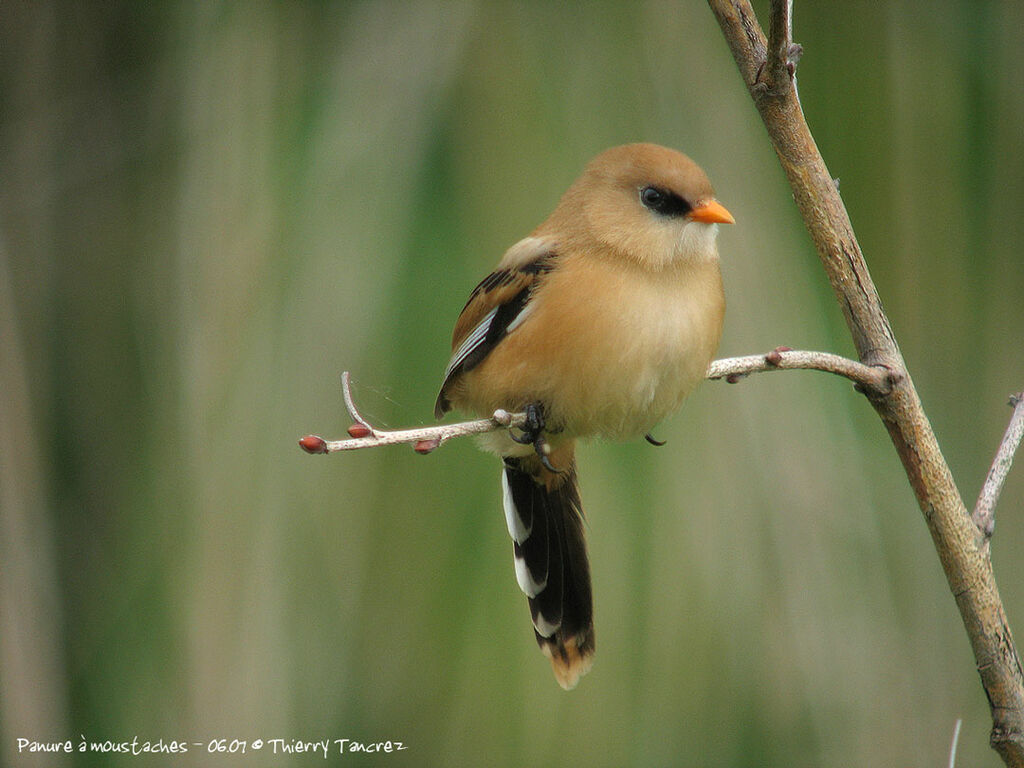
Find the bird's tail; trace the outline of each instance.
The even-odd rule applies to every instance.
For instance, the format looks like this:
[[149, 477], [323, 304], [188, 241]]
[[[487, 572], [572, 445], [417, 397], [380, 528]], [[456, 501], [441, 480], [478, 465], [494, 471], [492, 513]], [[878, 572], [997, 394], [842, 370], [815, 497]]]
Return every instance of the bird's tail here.
[[583, 530], [583, 520], [572, 443], [566, 443], [551, 455], [551, 461], [561, 472], [553, 473], [544, 468], [536, 456], [506, 457], [502, 474], [503, 504], [509, 531], [514, 543], [515, 570], [519, 586], [528, 597], [537, 643], [550, 659], [556, 679], [564, 689], [572, 689], [591, 666], [595, 647], [592, 617], [592, 599], [589, 569]]

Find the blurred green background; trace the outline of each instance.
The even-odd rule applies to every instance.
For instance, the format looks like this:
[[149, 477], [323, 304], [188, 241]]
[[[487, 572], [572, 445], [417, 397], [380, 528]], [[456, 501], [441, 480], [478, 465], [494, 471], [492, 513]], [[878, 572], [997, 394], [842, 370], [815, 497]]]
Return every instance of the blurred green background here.
[[[763, 352], [779, 344], [853, 354], [848, 335], [767, 139], [710, 11], [702, 2], [568, 4], [440, 2], [70, 3], [5, 3], [0, 24], [0, 682], [1, 761], [11, 765], [312, 765], [313, 755], [163, 758], [18, 756], [16, 740], [396, 739], [409, 746], [401, 755], [350, 756], [363, 765], [821, 766], [826, 765], [944, 766], [956, 719], [963, 718], [958, 765], [998, 765], [986, 742], [990, 719], [967, 640], [917, 506], [887, 436], [868, 404], [842, 379], [802, 371], [706, 385], [655, 433], [669, 446], [587, 444], [579, 456], [595, 588], [598, 653], [595, 668], [573, 693], [562, 692], [535, 646], [500, 507], [497, 462], [464, 439], [424, 459], [405, 447], [313, 458], [296, 447], [301, 434], [344, 435], [339, 372], [352, 370], [358, 404], [377, 426], [429, 424], [453, 322], [469, 291], [508, 246], [541, 221], [590, 156], [613, 144], [646, 139], [685, 150], [703, 165], [738, 223], [719, 236], [729, 307], [720, 356]], [[1024, 387], [1024, 3], [962, 2], [796, 3], [795, 38], [805, 46], [798, 83], [810, 125], [845, 199], [905, 356], [966, 502], [972, 505], [1009, 416], [1007, 395]], [[1019, 467], [1004, 490], [992, 552], [1010, 621], [1024, 635], [1024, 472]]]

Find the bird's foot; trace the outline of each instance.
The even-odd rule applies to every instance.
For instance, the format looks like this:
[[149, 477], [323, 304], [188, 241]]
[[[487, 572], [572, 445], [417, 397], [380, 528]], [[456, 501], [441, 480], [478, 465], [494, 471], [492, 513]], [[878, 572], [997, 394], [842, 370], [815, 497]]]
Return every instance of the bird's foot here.
[[549, 457], [551, 450], [550, 445], [544, 436], [545, 421], [542, 403], [529, 403], [524, 410], [526, 420], [522, 428], [522, 435], [517, 435], [510, 431], [510, 438], [517, 443], [532, 445], [538, 457], [545, 469], [555, 474], [563, 472], [551, 463]]

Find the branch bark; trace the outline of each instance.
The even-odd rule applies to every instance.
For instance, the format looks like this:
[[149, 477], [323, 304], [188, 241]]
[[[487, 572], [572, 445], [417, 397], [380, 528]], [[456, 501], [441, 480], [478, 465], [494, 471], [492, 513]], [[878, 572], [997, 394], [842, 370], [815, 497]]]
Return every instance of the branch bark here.
[[1015, 409], [978, 498], [972, 516], [974, 522], [984, 538], [984, 545], [987, 549], [994, 531], [995, 521], [995, 508], [1007, 475], [1012, 465], [1013, 459], [1024, 435], [1024, 392], [1018, 392], [1010, 398], [1009, 405]]
[[796, 89], [795, 66], [800, 49], [791, 42], [791, 0], [772, 0], [770, 45], [747, 0], [708, 0], [792, 187], [795, 199], [845, 317], [862, 364], [883, 366], [891, 372], [892, 387], [886, 392], [865, 392], [889, 433], [919, 503], [970, 640], [994, 721], [989, 741], [1009, 766], [1024, 766], [1024, 676], [992, 570], [988, 548], [966, 508], [924, 412], [877, 293], [838, 190], [821, 157], [804, 118]]
[[[344, 402], [353, 423], [348, 430], [350, 438], [340, 440], [328, 440], [316, 435], [306, 435], [299, 440], [300, 447], [312, 454], [322, 454], [399, 444], [413, 444], [416, 451], [423, 454], [431, 452], [449, 439], [500, 430], [522, 428], [525, 422], [525, 413], [511, 414], [501, 409], [488, 418], [425, 427], [397, 430], [380, 430], [373, 427], [358, 411], [351, 390], [350, 374], [346, 371], [341, 376]], [[808, 369], [831, 373], [850, 379], [860, 391], [882, 395], [891, 387], [889, 370], [880, 366], [869, 366], [834, 354], [812, 351], [794, 351], [782, 346], [765, 354], [721, 359], [711, 363], [706, 378], [715, 380], [724, 378], [732, 384], [753, 373], [780, 370]]]
[[712, 362], [706, 378], [715, 380], [725, 378], [731, 384], [752, 373], [780, 370], [817, 370], [842, 376], [854, 382], [859, 391], [868, 392], [881, 396], [888, 392], [892, 386], [890, 369], [879, 365], [871, 366], [833, 354], [814, 351], [796, 351], [780, 347], [766, 354], [720, 359]]

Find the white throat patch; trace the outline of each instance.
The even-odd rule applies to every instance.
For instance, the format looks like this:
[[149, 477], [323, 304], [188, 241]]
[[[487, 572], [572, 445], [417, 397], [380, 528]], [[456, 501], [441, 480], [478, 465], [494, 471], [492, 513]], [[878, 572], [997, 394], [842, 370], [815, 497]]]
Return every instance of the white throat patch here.
[[676, 258], [701, 262], [717, 258], [717, 250], [715, 246], [718, 230], [718, 224], [693, 221], [689, 221], [683, 226], [681, 234], [676, 246]]

